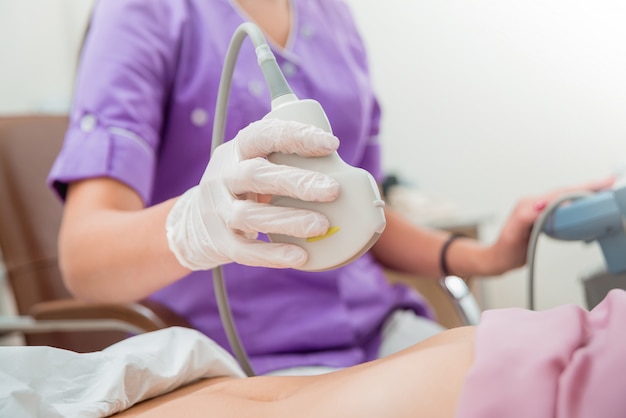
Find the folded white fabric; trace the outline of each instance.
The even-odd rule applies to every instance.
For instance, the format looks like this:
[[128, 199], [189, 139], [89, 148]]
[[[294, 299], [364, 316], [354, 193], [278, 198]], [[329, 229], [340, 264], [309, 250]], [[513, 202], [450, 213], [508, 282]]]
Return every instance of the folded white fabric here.
[[222, 376], [246, 377], [244, 373], [231, 355], [206, 336], [192, 329], [174, 327], [132, 337], [99, 352], [81, 354], [51, 347], [0, 347], [0, 417], [49, 417], [105, 417], [126, 409], [140, 401], [160, 395], [200, 378]]

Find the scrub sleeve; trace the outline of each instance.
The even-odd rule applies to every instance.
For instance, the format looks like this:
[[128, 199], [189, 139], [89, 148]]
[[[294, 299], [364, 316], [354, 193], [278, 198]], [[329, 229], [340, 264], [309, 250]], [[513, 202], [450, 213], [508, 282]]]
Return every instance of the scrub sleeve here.
[[[152, 19], [146, 19], [144, 10], [138, 2], [126, 8], [124, 19], [119, 18], [115, 2], [99, 1], [93, 16], [86, 41], [89, 47], [83, 49], [80, 64], [80, 69], [75, 88], [75, 100], [70, 116], [70, 124], [61, 152], [51, 170], [48, 180], [61, 197], [65, 196], [67, 183], [85, 178], [108, 177], [121, 181], [137, 191], [145, 202], [149, 202], [152, 191], [156, 161], [156, 153], [159, 146], [167, 91], [173, 79], [177, 42], [173, 34], [177, 33], [180, 22], [168, 16], [170, 11], [168, 7], [151, 7]], [[140, 21], [141, 25], [133, 24]]]

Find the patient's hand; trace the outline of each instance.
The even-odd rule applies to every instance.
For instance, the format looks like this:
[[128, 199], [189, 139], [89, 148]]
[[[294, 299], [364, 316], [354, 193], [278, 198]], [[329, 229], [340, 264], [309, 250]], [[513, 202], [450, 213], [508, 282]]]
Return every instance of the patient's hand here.
[[501, 274], [514, 268], [523, 266], [526, 261], [528, 243], [533, 225], [541, 213], [551, 202], [568, 193], [587, 191], [593, 192], [609, 188], [613, 185], [615, 178], [611, 176], [606, 178], [576, 186], [560, 189], [541, 195], [520, 199], [505, 224], [496, 243], [490, 247], [488, 262], [492, 266], [488, 270], [494, 275]]

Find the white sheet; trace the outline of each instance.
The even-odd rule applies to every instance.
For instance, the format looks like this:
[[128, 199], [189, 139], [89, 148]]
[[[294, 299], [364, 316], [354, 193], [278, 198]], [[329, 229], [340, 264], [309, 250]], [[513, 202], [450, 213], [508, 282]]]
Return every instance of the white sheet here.
[[244, 373], [231, 355], [206, 336], [194, 330], [177, 327], [170, 328], [132, 337], [99, 352], [81, 354], [49, 347], [0, 347], [0, 417], [22, 418], [41, 417], [52, 418], [63, 417], [105, 417], [126, 409], [138, 402], [170, 391], [185, 384], [204, 377], [223, 376], [245, 377]]

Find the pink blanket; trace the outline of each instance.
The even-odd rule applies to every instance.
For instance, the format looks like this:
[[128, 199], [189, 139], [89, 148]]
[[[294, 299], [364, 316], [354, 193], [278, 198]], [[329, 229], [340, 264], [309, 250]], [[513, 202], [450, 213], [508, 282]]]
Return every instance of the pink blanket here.
[[537, 312], [517, 308], [485, 311], [477, 330], [473, 365], [465, 382], [457, 412], [458, 418], [626, 418], [626, 291], [613, 289], [602, 302], [590, 312], [572, 304]]

